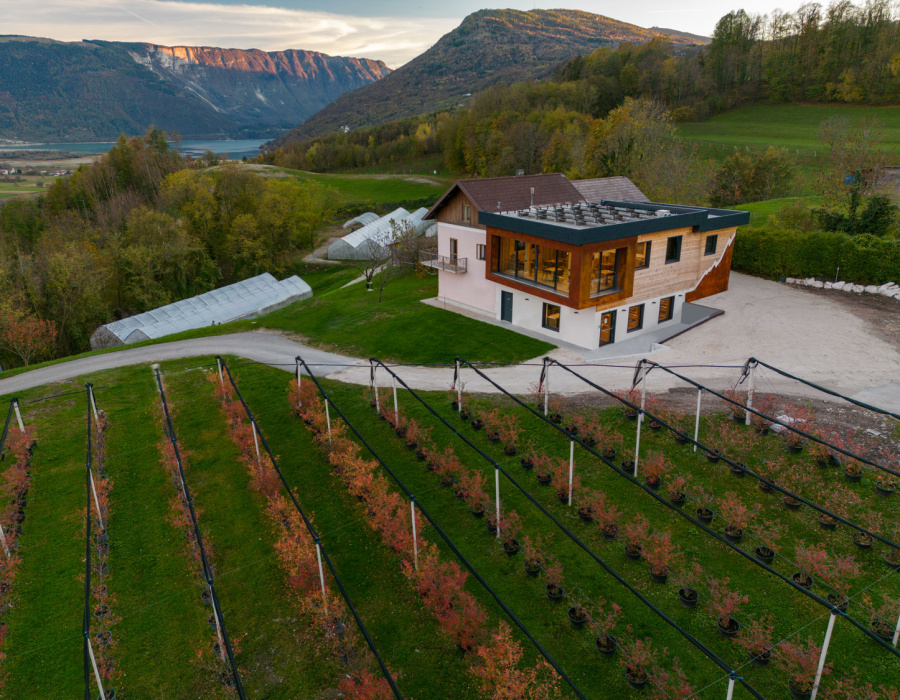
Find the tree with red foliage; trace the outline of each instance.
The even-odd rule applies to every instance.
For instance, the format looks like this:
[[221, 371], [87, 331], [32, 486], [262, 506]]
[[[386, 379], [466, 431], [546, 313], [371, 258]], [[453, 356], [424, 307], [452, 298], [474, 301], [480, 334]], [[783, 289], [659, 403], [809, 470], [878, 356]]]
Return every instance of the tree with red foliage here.
[[501, 620], [497, 631], [492, 634], [489, 642], [478, 647], [476, 651], [479, 661], [471, 670], [478, 681], [482, 697], [494, 700], [557, 700], [563, 697], [556, 674], [546, 661], [540, 659], [533, 667], [522, 669], [520, 665], [523, 655], [522, 647], [513, 639], [508, 625]]
[[57, 336], [57, 330], [54, 322], [29, 315], [21, 314], [6, 308], [0, 314], [0, 348], [19, 356], [25, 366], [29, 365], [32, 360], [47, 356], [52, 350]]
[[728, 588], [729, 578], [720, 579], [712, 579], [708, 582], [708, 586], [710, 594], [709, 607], [712, 612], [716, 614], [719, 627], [729, 632], [738, 631], [739, 625], [733, 616], [741, 606], [749, 600], [748, 596], [742, 595], [738, 591], [733, 591]]
[[355, 677], [349, 677], [340, 681], [338, 687], [346, 700], [392, 700], [394, 695], [386, 678], [382, 676], [376, 676], [365, 668]]

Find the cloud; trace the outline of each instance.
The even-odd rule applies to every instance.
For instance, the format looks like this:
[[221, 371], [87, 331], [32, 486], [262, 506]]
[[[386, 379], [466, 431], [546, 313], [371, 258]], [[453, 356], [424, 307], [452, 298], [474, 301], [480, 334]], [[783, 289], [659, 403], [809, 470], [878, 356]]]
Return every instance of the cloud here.
[[273, 51], [292, 48], [319, 51], [327, 54], [382, 59], [393, 69], [420, 54], [459, 23], [458, 19], [438, 18], [365, 17], [265, 6], [175, 2], [170, 0], [5, 0], [3, 4], [3, 33], [43, 37], [66, 41], [89, 39], [144, 42], [168, 45], [200, 45]]

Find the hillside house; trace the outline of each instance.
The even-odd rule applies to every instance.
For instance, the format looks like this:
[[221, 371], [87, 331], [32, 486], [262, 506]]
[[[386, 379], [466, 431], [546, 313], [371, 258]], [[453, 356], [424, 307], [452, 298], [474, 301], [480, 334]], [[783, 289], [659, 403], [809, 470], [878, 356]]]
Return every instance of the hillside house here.
[[423, 258], [423, 263], [439, 271], [439, 300], [448, 306], [486, 315], [536, 336], [590, 350], [639, 338], [660, 342], [717, 313], [691, 303], [727, 289], [736, 227], [749, 222], [748, 212], [652, 203], [626, 177], [571, 181], [561, 174], [457, 181], [424, 216], [438, 222], [438, 253]]

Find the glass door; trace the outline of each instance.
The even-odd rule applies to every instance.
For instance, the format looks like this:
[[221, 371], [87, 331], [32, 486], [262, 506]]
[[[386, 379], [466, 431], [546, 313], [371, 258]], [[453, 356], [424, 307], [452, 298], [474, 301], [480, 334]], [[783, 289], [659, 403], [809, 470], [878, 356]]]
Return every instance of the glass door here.
[[602, 346], [613, 343], [615, 339], [615, 324], [616, 312], [614, 311], [602, 313], [600, 324], [600, 333], [599, 346]]

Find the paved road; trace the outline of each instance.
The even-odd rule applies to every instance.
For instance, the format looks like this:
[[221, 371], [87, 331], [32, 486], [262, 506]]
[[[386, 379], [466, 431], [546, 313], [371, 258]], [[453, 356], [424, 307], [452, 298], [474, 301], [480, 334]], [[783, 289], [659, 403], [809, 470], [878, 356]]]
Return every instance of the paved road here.
[[360, 360], [314, 349], [273, 333], [253, 332], [222, 335], [145, 346], [78, 359], [49, 366], [0, 380], [0, 394], [8, 395], [46, 384], [70, 379], [86, 374], [125, 366], [198, 356], [221, 355], [234, 355], [293, 371], [294, 359], [299, 354], [311, 365], [316, 374], [326, 375], [344, 367], [355, 364]]

